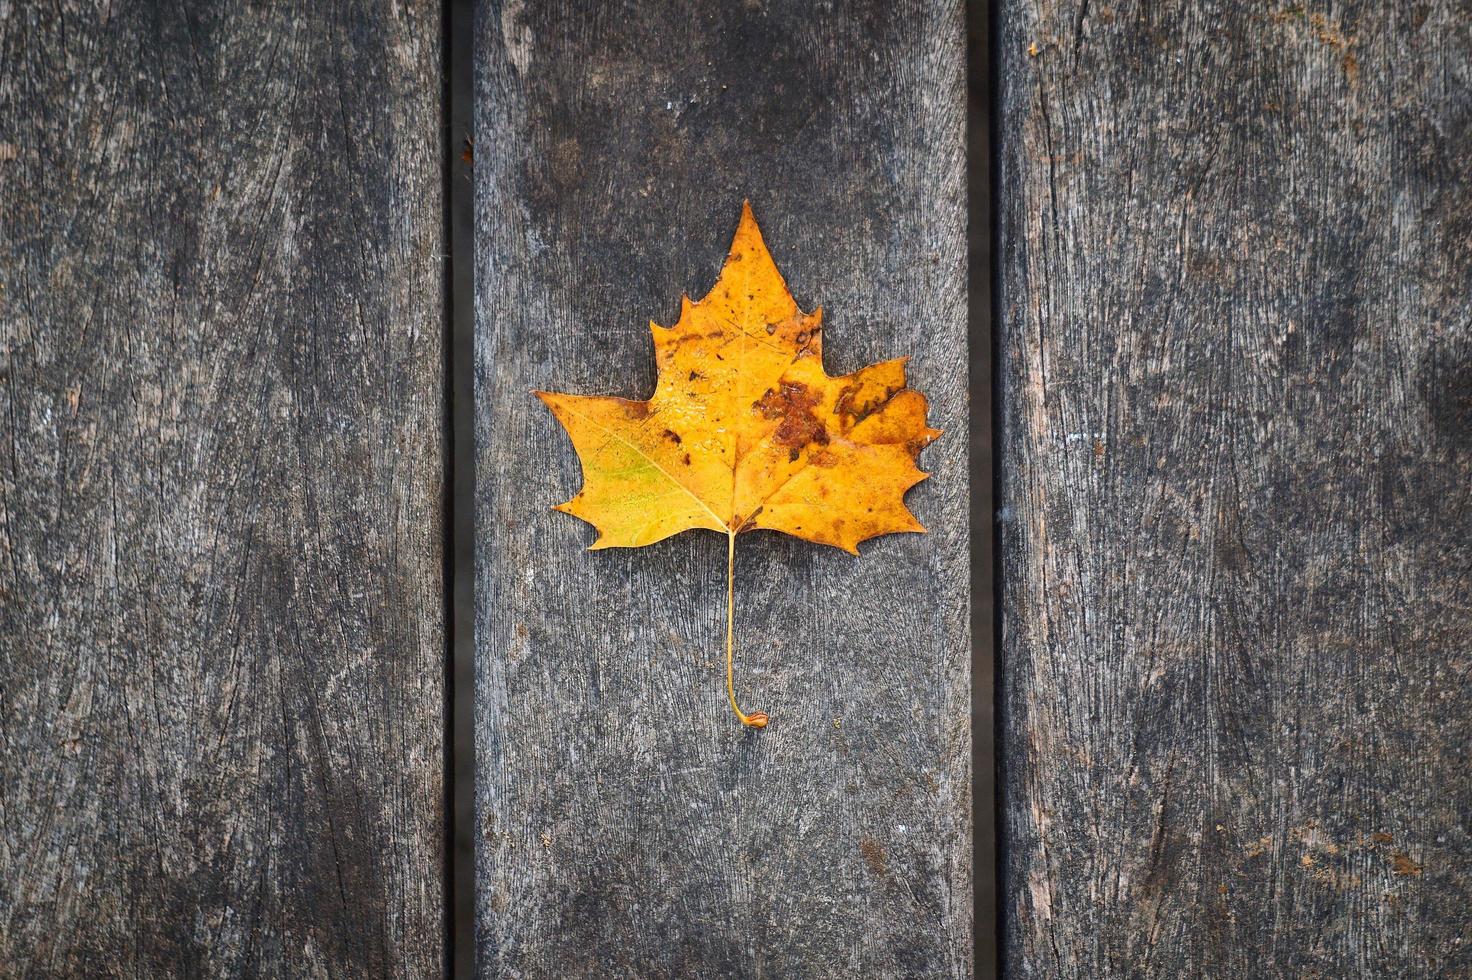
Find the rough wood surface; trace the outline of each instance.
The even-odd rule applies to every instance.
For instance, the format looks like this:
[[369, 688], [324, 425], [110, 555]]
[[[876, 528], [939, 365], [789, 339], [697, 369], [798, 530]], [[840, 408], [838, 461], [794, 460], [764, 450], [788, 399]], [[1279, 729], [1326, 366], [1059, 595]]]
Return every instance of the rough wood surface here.
[[[478, 718], [479, 968], [487, 976], [959, 976], [970, 972], [968, 586], [963, 36], [961, 6], [951, 3], [701, 3], [612, 5], [486, 4], [477, 37]], [[683, 292], [701, 296], [714, 281], [746, 196], [803, 308], [825, 307], [826, 363], [832, 373], [908, 353], [912, 383], [932, 397], [932, 422], [950, 431], [920, 456], [932, 477], [907, 497], [930, 534], [889, 536], [863, 545], [861, 558], [772, 533], [738, 539], [738, 653], [744, 707], [773, 715], [765, 732], [743, 731], [730, 714], [723, 687], [725, 536], [692, 531], [643, 549], [586, 553], [593, 529], [550, 508], [580, 486], [577, 457], [532, 388], [647, 397], [655, 377], [648, 321], [673, 322]]]
[[441, 260], [439, 9], [434, 5], [67, 4], [0, 3], [0, 770], [0, 974], [21, 976], [436, 975], [442, 963], [442, 711], [444, 663], [440, 558]]
[[1000, 5], [1001, 501], [1007, 960], [1015, 976], [1460, 976], [1472, 972], [1466, 915], [1472, 896], [1472, 767], [1472, 337], [1467, 299], [1472, 279], [1472, 18], [1465, 4], [1376, 2], [1296, 6], [1008, 1]]

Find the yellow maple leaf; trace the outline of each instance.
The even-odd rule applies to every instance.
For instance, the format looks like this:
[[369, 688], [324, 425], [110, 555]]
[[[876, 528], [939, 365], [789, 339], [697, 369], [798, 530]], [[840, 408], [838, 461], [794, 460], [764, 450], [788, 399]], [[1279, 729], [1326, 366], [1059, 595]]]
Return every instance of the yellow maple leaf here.
[[578, 495], [555, 508], [585, 520], [600, 532], [592, 549], [645, 546], [686, 529], [706, 528], [728, 535], [727, 685], [732, 707], [745, 724], [764, 727], [766, 714], [744, 715], [736, 705], [732, 680], [735, 538], [742, 532], [767, 528], [857, 554], [858, 542], [885, 533], [925, 530], [904, 505], [904, 493], [927, 476], [915, 465], [919, 451], [941, 433], [928, 427], [926, 397], [906, 386], [904, 358], [881, 362], [845, 376], [829, 378], [822, 366], [822, 311], [801, 312], [768, 251], [748, 203], [741, 218], [718, 282], [701, 301], [683, 298], [680, 319], [668, 329], [651, 322], [658, 372], [656, 390], [648, 401], [537, 392], [569, 434], [582, 463], [584, 484]]

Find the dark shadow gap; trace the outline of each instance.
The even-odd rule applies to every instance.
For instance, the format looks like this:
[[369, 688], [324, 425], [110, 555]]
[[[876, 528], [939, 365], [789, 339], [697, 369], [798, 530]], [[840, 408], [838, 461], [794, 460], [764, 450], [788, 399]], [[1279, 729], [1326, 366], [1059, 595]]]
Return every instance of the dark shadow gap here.
[[[990, 210], [987, 223], [989, 260], [986, 272], [991, 304], [987, 317], [990, 392], [988, 403], [993, 459], [1005, 436], [1004, 390], [1000, 380], [1003, 293], [1001, 287], [1003, 245], [1001, 229], [1002, 187], [1000, 161], [1002, 130], [999, 40], [1000, 3], [994, 0], [987, 4], [985, 59], [986, 115], [989, 130], [987, 142], [977, 153], [986, 166], [987, 199]], [[1003, 728], [1003, 694], [1006, 670], [1003, 639], [1003, 554], [1002, 527], [997, 516], [1003, 488], [1001, 467], [993, 464], [988, 475], [988, 503], [987, 526], [991, 544], [990, 556], [992, 617], [989, 625], [989, 639], [994, 653], [992, 683], [994, 790], [992, 802], [994, 836], [993, 859], [995, 966], [998, 977], [1007, 975], [1008, 908], [1005, 902], [1008, 840], [1004, 801], [1007, 759]]]
[[474, 279], [473, 122], [474, 79], [472, 43], [475, 5], [473, 0], [448, 0], [444, 7], [442, 49], [443, 70], [446, 339], [444, 356], [446, 421], [445, 458], [444, 572], [447, 664], [445, 712], [445, 958], [448, 975], [459, 980], [474, 977], [474, 749], [473, 730], [474, 520], [473, 383]]
[[1000, 977], [998, 898], [998, 864], [995, 730], [996, 622], [993, 502], [993, 220], [994, 190], [991, 161], [993, 111], [990, 46], [990, 6], [987, 0], [967, 0], [967, 105], [968, 327], [970, 414], [970, 475], [972, 690], [972, 783], [974, 952], [976, 978]]

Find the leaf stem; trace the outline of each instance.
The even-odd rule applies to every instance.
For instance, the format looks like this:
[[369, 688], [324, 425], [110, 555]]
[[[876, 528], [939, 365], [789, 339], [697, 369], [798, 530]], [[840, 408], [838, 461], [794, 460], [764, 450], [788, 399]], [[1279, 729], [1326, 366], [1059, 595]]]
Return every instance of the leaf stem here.
[[736, 530], [728, 528], [728, 565], [727, 604], [726, 667], [728, 696], [731, 708], [743, 725], [757, 729], [763, 729], [768, 724], [769, 718], [765, 712], [756, 712], [749, 716], [742, 712], [735, 699], [733, 675], [734, 645], [734, 565]]

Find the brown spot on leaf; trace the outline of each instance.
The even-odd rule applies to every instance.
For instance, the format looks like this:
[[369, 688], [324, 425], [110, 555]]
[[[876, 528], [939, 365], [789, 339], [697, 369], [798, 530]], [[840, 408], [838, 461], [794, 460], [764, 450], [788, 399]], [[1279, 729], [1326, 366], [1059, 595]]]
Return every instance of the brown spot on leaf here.
[[829, 439], [826, 429], [813, 411], [819, 400], [819, 396], [805, 385], [795, 382], [782, 382], [777, 390], [768, 390], [755, 406], [767, 420], [781, 420], [774, 435], [779, 444], [790, 447], [802, 447], [812, 444], [826, 445]]
[[650, 414], [649, 403], [636, 401], [622, 401], [621, 407], [626, 417], [632, 420], [637, 420], [645, 418]]
[[768, 323], [765, 328], [768, 335], [772, 335], [776, 332], [777, 326], [775, 323]]
[[798, 448], [794, 447], [789, 450], [789, 454], [788, 458], [789, 462], [795, 462], [800, 458], [801, 452]]
[[672, 430], [666, 429], [662, 436], [677, 445], [681, 444], [682, 441], [680, 436]]
[[903, 385], [881, 388], [871, 387], [869, 396], [865, 399], [862, 395], [866, 386], [861, 382], [855, 382], [846, 387], [837, 400], [834, 411], [846, 419], [850, 427], [858, 424], [890, 401], [899, 391], [903, 390]]
[[691, 465], [692, 460], [690, 453], [685, 453], [683, 459], [683, 463], [687, 466]]

